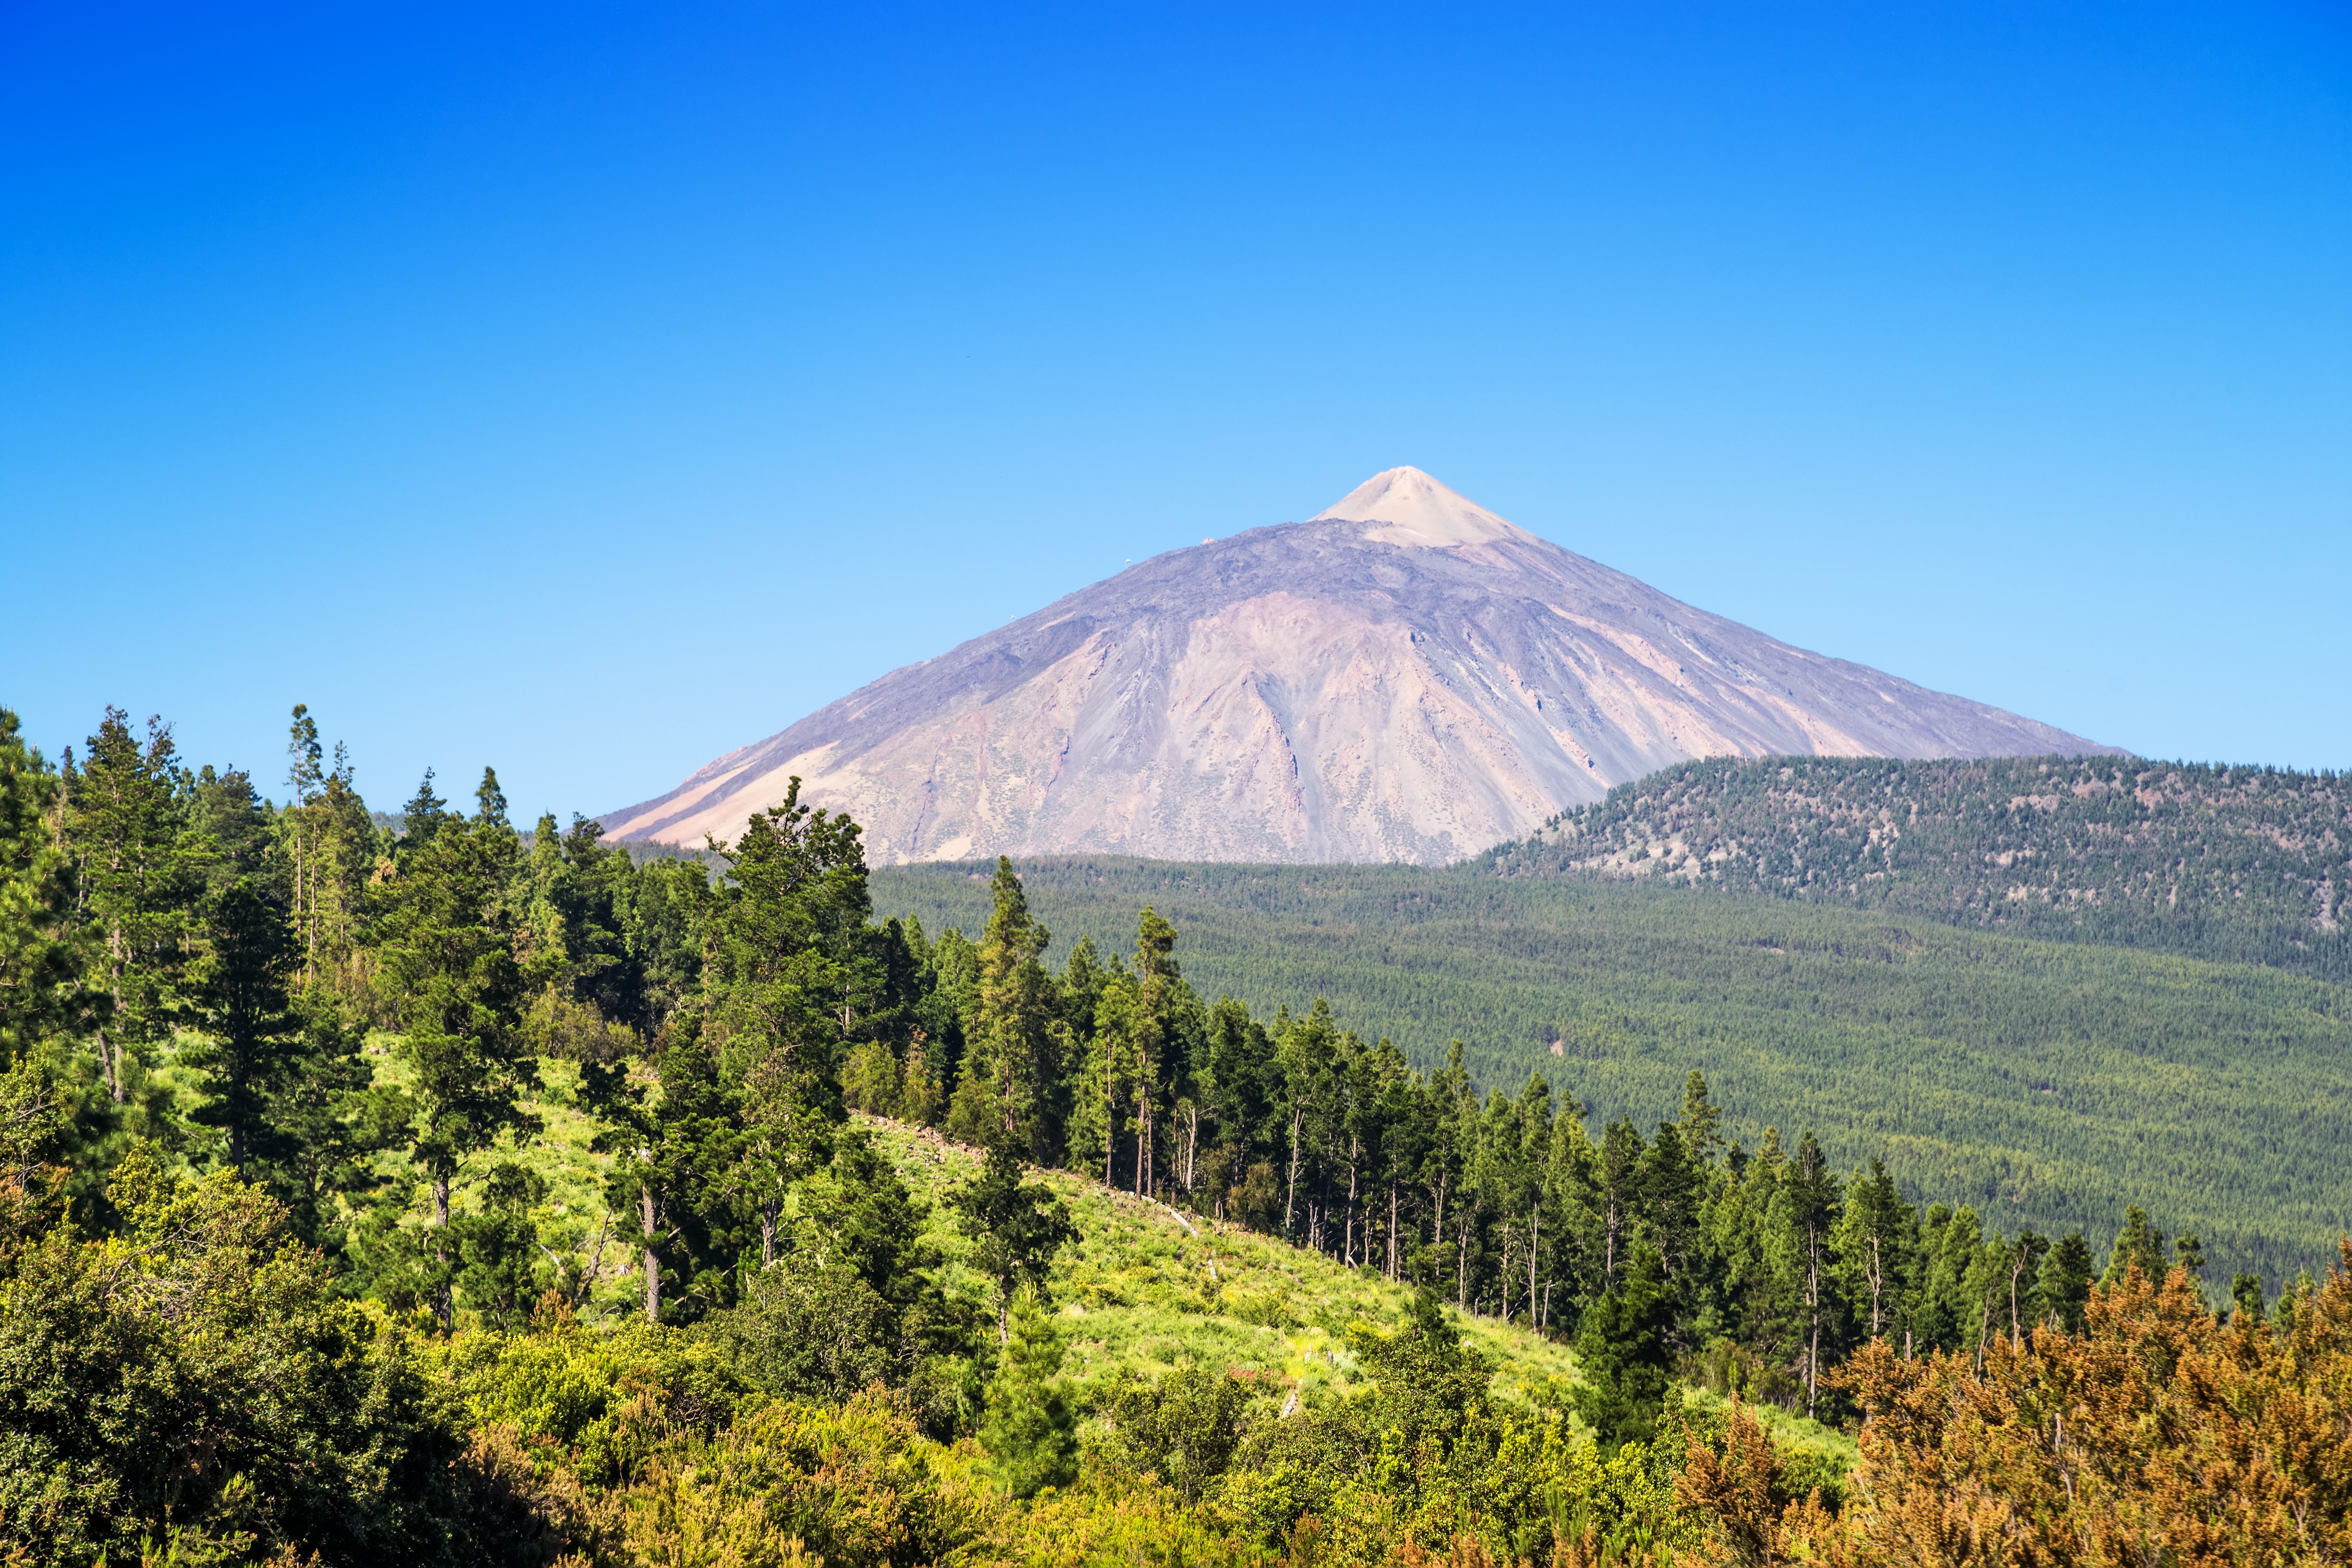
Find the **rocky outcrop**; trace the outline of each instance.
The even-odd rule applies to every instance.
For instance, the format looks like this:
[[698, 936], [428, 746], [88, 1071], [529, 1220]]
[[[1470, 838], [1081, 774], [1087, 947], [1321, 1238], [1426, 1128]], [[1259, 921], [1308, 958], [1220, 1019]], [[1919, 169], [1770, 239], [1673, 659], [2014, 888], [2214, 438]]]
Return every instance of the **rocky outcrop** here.
[[901, 668], [762, 741], [717, 759], [667, 795], [603, 818], [613, 837], [684, 844], [728, 837], [800, 775], [807, 800], [856, 816], [875, 863], [1013, 853], [1113, 852], [1167, 858], [1255, 861], [1454, 860], [1524, 835], [1563, 808], [1600, 799], [1609, 787], [1695, 756], [1801, 753], [1917, 758], [2094, 752], [2108, 749], [2035, 721], [1795, 647], [1692, 607], [1513, 525], [1411, 468], [1380, 474], [1317, 519], [1248, 531], [1160, 556], [930, 660]]

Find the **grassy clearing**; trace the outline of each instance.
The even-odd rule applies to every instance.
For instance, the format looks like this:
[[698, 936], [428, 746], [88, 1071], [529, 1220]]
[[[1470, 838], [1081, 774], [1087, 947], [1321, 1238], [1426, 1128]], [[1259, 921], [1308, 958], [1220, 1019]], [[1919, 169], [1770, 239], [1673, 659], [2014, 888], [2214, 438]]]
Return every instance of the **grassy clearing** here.
[[[1150, 1380], [1183, 1363], [1231, 1368], [1265, 1387], [1268, 1397], [1312, 1405], [1354, 1388], [1360, 1375], [1347, 1336], [1355, 1324], [1384, 1331], [1401, 1320], [1411, 1289], [1273, 1238], [1148, 1202], [1066, 1172], [1035, 1173], [1068, 1204], [1082, 1239], [1057, 1262], [1049, 1283], [1069, 1348], [1068, 1375], [1089, 1394], [1129, 1372]], [[576, 1104], [574, 1065], [551, 1060], [532, 1108], [544, 1125], [538, 1138], [472, 1163], [455, 1197], [461, 1211], [498, 1159], [514, 1158], [549, 1182], [549, 1196], [535, 1215], [550, 1245], [560, 1253], [583, 1252], [605, 1224], [604, 1184], [611, 1157], [590, 1150], [595, 1124]], [[946, 1201], [953, 1188], [979, 1173], [982, 1153], [921, 1127], [857, 1116], [929, 1210], [925, 1238], [943, 1256], [942, 1284], [950, 1293], [979, 1303], [992, 1300], [991, 1284], [965, 1264], [970, 1247]], [[1466, 1339], [1496, 1364], [1496, 1392], [1521, 1405], [1565, 1405], [1575, 1380], [1575, 1357], [1565, 1344], [1521, 1327], [1470, 1315], [1460, 1319]], [[608, 1239], [592, 1297], [591, 1315], [622, 1320], [636, 1309], [635, 1255]], [[1853, 1457], [1852, 1438], [1832, 1429], [1766, 1409], [1765, 1421], [1785, 1443]], [[389, 1037], [376, 1035], [366, 1047], [379, 1083], [402, 1084], [408, 1077]], [[410, 1221], [421, 1224], [430, 1208], [425, 1184], [417, 1181], [408, 1201]], [[405, 1162], [387, 1155], [386, 1174], [406, 1176]], [[1712, 1397], [1694, 1392], [1691, 1401], [1711, 1408]]]

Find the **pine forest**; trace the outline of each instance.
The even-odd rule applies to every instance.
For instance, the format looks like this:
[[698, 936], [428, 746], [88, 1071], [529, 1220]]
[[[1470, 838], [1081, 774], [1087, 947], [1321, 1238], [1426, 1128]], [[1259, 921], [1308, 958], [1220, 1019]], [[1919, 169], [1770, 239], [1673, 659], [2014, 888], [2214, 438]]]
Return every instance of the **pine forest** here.
[[[694, 856], [607, 845], [592, 819], [516, 818], [492, 770], [370, 805], [352, 758], [298, 706], [282, 778], [182, 758], [169, 723], [113, 710], [52, 763], [0, 717], [0, 1541], [13, 1563], [2324, 1563], [2352, 1555], [2352, 1267], [2346, 996], [2331, 953], [2343, 827], [2334, 780], [2138, 773], [2127, 761], [1928, 768], [1695, 766], [1465, 868], [1222, 868], [1078, 859], [868, 870], [856, 823], [786, 797]], [[2000, 852], [2071, 869], [1988, 904], [1976, 802], [2030, 785], [2054, 805], [2004, 805]], [[1673, 875], [1625, 881], [1637, 839]], [[2129, 800], [2156, 825], [2092, 830]]]

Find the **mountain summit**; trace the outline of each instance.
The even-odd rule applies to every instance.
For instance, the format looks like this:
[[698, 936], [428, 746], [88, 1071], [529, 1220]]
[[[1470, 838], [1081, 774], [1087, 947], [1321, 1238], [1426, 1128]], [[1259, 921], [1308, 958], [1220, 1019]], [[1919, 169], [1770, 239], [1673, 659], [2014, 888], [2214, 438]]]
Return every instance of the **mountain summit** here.
[[1164, 553], [928, 661], [899, 668], [766, 739], [716, 759], [667, 795], [603, 818], [614, 837], [686, 844], [731, 837], [799, 774], [808, 801], [855, 816], [875, 863], [1020, 854], [1114, 852], [1176, 860], [1447, 862], [1526, 835], [1561, 808], [1601, 799], [1609, 787], [1693, 756], [1791, 754], [1969, 757], [2108, 751], [2049, 726], [1796, 647], [1696, 609], [1528, 532], [1412, 467], [1379, 473], [1318, 516]]

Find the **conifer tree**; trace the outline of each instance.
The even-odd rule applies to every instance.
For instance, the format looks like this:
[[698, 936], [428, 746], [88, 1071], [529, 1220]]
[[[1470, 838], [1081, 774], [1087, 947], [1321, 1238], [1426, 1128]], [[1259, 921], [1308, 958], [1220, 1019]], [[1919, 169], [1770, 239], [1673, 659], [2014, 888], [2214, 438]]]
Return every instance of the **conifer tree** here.
[[[538, 1084], [537, 1065], [520, 1026], [525, 984], [513, 953], [513, 920], [504, 894], [520, 857], [516, 837], [499, 812], [479, 817], [443, 816], [429, 839], [407, 847], [392, 885], [383, 923], [383, 964], [400, 1002], [404, 1055], [413, 1071], [416, 1115], [410, 1152], [430, 1186], [434, 1229], [448, 1226], [451, 1185], [466, 1160], [492, 1147], [502, 1136], [527, 1137], [538, 1131], [537, 1119], [523, 1109], [522, 1098]], [[448, 1245], [436, 1237], [432, 1249], [444, 1276], [437, 1288], [439, 1315], [449, 1321]], [[497, 805], [495, 779], [487, 770], [480, 799], [486, 808]]]
[[58, 843], [50, 820], [61, 795], [58, 776], [22, 738], [17, 714], [0, 707], [0, 1069], [24, 1060], [37, 1045], [68, 1030], [83, 958], [72, 921], [76, 895], [71, 859]]
[[1629, 1442], [1652, 1438], [1672, 1383], [1672, 1352], [1667, 1340], [1673, 1313], [1658, 1254], [1646, 1244], [1636, 1242], [1622, 1263], [1618, 1283], [1586, 1310], [1575, 1344], [1581, 1381], [1574, 1394], [1578, 1413], [1591, 1426], [1604, 1447], [1613, 1450]]
[[1888, 1334], [1901, 1323], [1915, 1264], [1912, 1245], [1917, 1219], [1902, 1198], [1882, 1160], [1874, 1155], [1866, 1175], [1857, 1173], [1832, 1239], [1842, 1287], [1853, 1303], [1862, 1331], [1874, 1338]]
[[1018, 1131], [1035, 1159], [1045, 1160], [1059, 1151], [1064, 1048], [1069, 1037], [1054, 986], [1041, 962], [1051, 937], [1031, 916], [1022, 885], [1008, 858], [999, 856], [992, 888], [992, 908], [978, 952], [979, 982], [976, 1010], [964, 1027], [968, 1051], [964, 1089], [953, 1124], [958, 1135], [980, 1142], [982, 1120]]
[[260, 1135], [263, 1102], [281, 1057], [300, 1028], [286, 990], [292, 957], [292, 937], [283, 912], [262, 895], [250, 878], [241, 878], [213, 901], [205, 927], [203, 951], [191, 968], [191, 992], [209, 1039], [187, 1057], [190, 1065], [207, 1071], [212, 1102], [197, 1114], [223, 1129], [229, 1164], [243, 1180]]
[[2151, 1226], [2147, 1210], [2137, 1205], [2127, 1205], [2125, 1222], [2117, 1236], [2101, 1282], [2111, 1286], [2122, 1282], [2130, 1269], [2137, 1268], [2144, 1278], [2153, 1282], [2161, 1280], [2166, 1272], [2164, 1234]]
[[1013, 1304], [995, 1373], [988, 1387], [980, 1439], [1014, 1498], [1025, 1500], [1050, 1487], [1066, 1487], [1077, 1479], [1076, 1415], [1059, 1377], [1065, 1353], [1058, 1331], [1034, 1287], [1021, 1289]]
[[986, 1162], [979, 1177], [954, 1192], [949, 1202], [961, 1213], [962, 1231], [974, 1240], [971, 1266], [993, 1283], [998, 1300], [1001, 1342], [1004, 1339], [1010, 1305], [1022, 1285], [1041, 1285], [1055, 1257], [1079, 1235], [1064, 1203], [1042, 1184], [1025, 1182], [1019, 1135], [999, 1129], [988, 1143]]
[[89, 746], [84, 764], [68, 787], [67, 838], [76, 858], [83, 913], [96, 947], [96, 982], [106, 1002], [95, 1038], [109, 1094], [118, 1106], [130, 1101], [141, 1054], [168, 1033], [179, 1014], [178, 984], [202, 889], [209, 847], [193, 830], [184, 797], [186, 784], [169, 723], [151, 718], [143, 744], [132, 732], [126, 713], [109, 706]]

